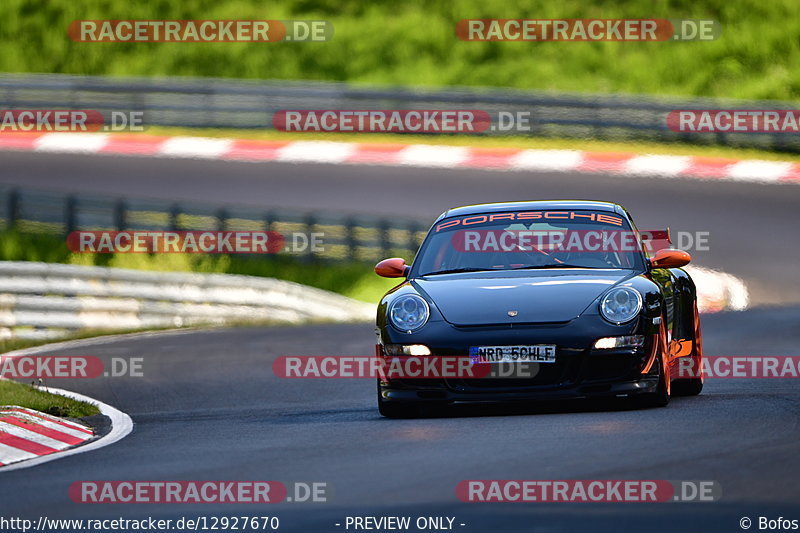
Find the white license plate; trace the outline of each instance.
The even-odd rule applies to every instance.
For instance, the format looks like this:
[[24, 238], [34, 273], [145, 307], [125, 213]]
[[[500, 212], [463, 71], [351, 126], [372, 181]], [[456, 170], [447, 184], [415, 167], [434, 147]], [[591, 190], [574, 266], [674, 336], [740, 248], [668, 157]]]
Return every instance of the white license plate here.
[[545, 363], [554, 363], [556, 360], [556, 345], [517, 345], [515, 346], [479, 346], [470, 348], [470, 357], [472, 364], [493, 363], [528, 363], [532, 362]]

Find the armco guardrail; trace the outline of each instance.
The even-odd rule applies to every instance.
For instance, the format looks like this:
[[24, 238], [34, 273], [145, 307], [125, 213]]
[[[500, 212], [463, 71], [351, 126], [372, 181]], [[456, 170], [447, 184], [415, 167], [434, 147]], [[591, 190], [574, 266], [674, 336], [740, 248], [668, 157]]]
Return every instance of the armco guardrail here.
[[793, 109], [797, 104], [778, 101], [750, 101], [723, 99], [647, 97], [632, 95], [589, 95], [479, 88], [451, 88], [444, 90], [417, 90], [360, 86], [338, 83], [176, 78], [117, 78], [63, 75], [3, 74], [0, 78], [0, 109], [92, 109], [108, 115], [112, 111], [143, 112], [144, 124], [206, 128], [271, 128], [275, 111], [291, 109], [467, 109], [484, 110], [494, 117], [500, 111], [526, 111], [531, 113], [531, 128], [525, 131], [486, 131], [486, 136], [495, 134], [627, 140], [675, 141], [748, 147], [757, 147], [800, 153], [800, 136], [788, 134], [744, 133], [679, 133], [668, 130], [665, 117], [670, 111], [680, 109]]
[[366, 321], [374, 319], [374, 306], [322, 290], [275, 279], [233, 275], [147, 272], [126, 269], [26, 262], [0, 262], [0, 338], [55, 338], [71, 331], [85, 329], [126, 329], [251, 322], [299, 323], [307, 321]]
[[[311, 260], [342, 260], [372, 262], [394, 255], [412, 259], [427, 230], [427, 225], [412, 219], [393, 218], [389, 220], [378, 216], [345, 214], [319, 211], [307, 212], [280, 208], [266, 208], [226, 207], [147, 199], [127, 199], [96, 195], [76, 195], [47, 191], [0, 187], [0, 224], [7, 229], [65, 235], [75, 230], [144, 230], [273, 231], [284, 235], [287, 240], [297, 239], [291, 255]], [[304, 238], [317, 233], [321, 245], [314, 249]], [[279, 255], [290, 255], [282, 251]]]
[[[349, 322], [374, 320], [375, 306], [322, 290], [275, 279], [233, 275], [148, 272], [124, 269], [29, 262], [0, 262], [0, 338], [25, 338], [42, 339], [57, 338], [73, 331], [87, 329], [125, 330], [129, 329], [254, 322], [295, 323], [310, 321]], [[748, 292], [741, 280], [730, 275], [697, 267], [687, 267], [698, 283], [698, 301], [701, 312], [746, 309], [748, 301]]]

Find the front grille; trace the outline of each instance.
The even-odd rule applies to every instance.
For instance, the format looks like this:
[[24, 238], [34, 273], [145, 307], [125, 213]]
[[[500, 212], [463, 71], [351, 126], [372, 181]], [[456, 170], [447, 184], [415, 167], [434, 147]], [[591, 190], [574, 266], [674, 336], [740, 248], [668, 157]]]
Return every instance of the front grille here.
[[586, 379], [591, 381], [624, 379], [636, 371], [639, 366], [640, 357], [625, 355], [616, 355], [614, 356], [594, 356], [590, 357], [587, 365]]
[[[499, 377], [495, 378], [490, 377], [475, 379], [446, 380], [447, 386], [453, 390], [465, 392], [472, 391], [483, 391], [540, 389], [566, 387], [576, 383], [579, 377], [584, 352], [580, 350], [558, 349], [556, 353], [556, 361], [552, 363], [539, 363], [536, 373], [531, 377], [518, 378], [514, 377], [506, 378]], [[510, 365], [514, 363], [506, 363]]]

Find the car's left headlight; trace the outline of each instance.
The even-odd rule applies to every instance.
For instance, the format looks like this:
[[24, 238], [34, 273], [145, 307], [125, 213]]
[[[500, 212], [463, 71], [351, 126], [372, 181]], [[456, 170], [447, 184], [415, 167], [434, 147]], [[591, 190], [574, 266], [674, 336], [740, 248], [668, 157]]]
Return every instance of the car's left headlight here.
[[639, 292], [632, 288], [628, 287], [617, 287], [606, 294], [600, 304], [600, 311], [602, 315], [606, 320], [615, 324], [622, 324], [630, 321], [636, 317], [641, 310], [642, 306], [642, 298]]
[[399, 330], [409, 332], [419, 329], [426, 323], [430, 314], [428, 303], [421, 297], [413, 294], [407, 294], [398, 297], [391, 303], [388, 313], [392, 325]]

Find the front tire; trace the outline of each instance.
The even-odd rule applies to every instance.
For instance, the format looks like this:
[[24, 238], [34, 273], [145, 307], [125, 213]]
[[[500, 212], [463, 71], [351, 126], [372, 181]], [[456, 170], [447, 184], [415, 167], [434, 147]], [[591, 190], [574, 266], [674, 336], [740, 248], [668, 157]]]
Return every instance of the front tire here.
[[703, 383], [702, 379], [696, 378], [695, 379], [677, 380], [673, 382], [672, 386], [674, 395], [679, 396], [695, 396], [700, 394], [703, 389]]
[[384, 417], [394, 419], [413, 418], [419, 416], [419, 407], [417, 402], [391, 402], [384, 400], [381, 394], [380, 385], [380, 380], [377, 383], [377, 401], [379, 413]]
[[387, 418], [394, 419], [401, 419], [414, 418], [419, 416], [419, 410], [417, 405], [413, 402], [399, 403], [386, 402], [379, 399], [378, 402], [378, 408], [381, 415]]
[[694, 330], [692, 362], [693, 362], [692, 368], [699, 374], [699, 377], [693, 378], [675, 380], [672, 385], [673, 389], [673, 393], [677, 396], [695, 396], [700, 394], [703, 389], [704, 378], [703, 377], [703, 362], [702, 335], [699, 314], [696, 302], [694, 303]]
[[642, 395], [638, 400], [638, 405], [645, 408], [658, 407], [665, 407], [669, 404], [671, 397], [671, 389], [668, 372], [665, 372], [665, 366], [662, 362], [662, 358], [660, 355], [656, 363], [659, 365], [659, 379], [656, 392]]
[[659, 336], [659, 353], [654, 364], [659, 370], [657, 387], [656, 392], [645, 394], [638, 398], [638, 404], [643, 407], [664, 407], [669, 404], [671, 397], [671, 378], [669, 368], [666, 361], [667, 348], [665, 339], [666, 337], [662, 319], [662, 324]]

